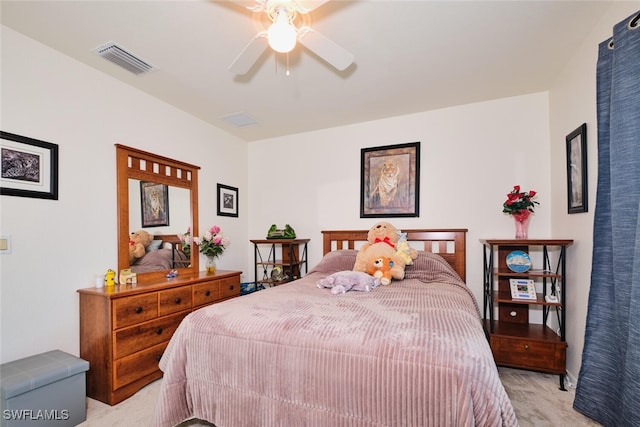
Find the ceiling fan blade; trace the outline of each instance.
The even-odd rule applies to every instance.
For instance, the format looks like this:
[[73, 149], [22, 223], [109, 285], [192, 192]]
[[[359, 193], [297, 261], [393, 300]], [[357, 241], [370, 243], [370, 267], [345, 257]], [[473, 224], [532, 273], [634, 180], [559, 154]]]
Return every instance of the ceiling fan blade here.
[[239, 75], [243, 75], [247, 73], [265, 50], [268, 45], [267, 35], [265, 31], [262, 31], [255, 36], [245, 47], [235, 60], [229, 67], [229, 70], [235, 74]]
[[231, 2], [236, 4], [242, 7], [252, 11], [260, 11], [264, 9], [263, 1], [249, 0], [230, 0]]
[[308, 13], [316, 9], [329, 1], [330, 0], [299, 0], [297, 1], [298, 7], [298, 11], [301, 13]]
[[352, 64], [354, 60], [353, 54], [311, 28], [307, 27], [300, 30], [298, 39], [300, 43], [337, 69], [341, 71], [344, 70]]

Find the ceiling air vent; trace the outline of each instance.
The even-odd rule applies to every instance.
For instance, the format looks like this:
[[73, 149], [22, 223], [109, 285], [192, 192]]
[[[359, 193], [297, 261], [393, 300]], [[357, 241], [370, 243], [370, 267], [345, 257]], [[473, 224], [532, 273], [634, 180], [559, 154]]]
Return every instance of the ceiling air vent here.
[[95, 52], [102, 57], [137, 75], [153, 71], [156, 69], [153, 66], [147, 62], [137, 57], [116, 44], [112, 42], [94, 49]]
[[252, 117], [242, 112], [238, 112], [221, 117], [220, 118], [224, 121], [236, 127], [241, 128], [258, 124], [259, 122]]

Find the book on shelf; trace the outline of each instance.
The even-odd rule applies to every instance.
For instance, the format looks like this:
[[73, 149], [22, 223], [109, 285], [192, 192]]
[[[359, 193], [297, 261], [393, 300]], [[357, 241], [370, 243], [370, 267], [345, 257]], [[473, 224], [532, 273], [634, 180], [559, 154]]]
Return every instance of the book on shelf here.
[[537, 299], [534, 280], [529, 279], [510, 279], [511, 295], [513, 299], [530, 300], [535, 300]]

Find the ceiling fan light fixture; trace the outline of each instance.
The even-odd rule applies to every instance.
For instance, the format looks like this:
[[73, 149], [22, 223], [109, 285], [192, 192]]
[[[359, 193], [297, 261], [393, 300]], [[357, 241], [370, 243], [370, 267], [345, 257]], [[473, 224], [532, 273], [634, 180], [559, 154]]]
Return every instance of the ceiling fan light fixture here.
[[310, 13], [330, 0], [229, 0], [253, 11], [252, 19], [256, 19], [253, 23], [259, 23], [261, 28], [244, 48], [228, 69], [237, 75], [244, 75], [255, 65], [268, 47], [277, 53], [285, 53], [287, 61], [287, 74], [288, 76], [289, 53], [300, 44], [339, 71], [345, 71], [354, 61], [353, 54], [312, 28]]
[[291, 24], [288, 11], [284, 8], [281, 8], [276, 11], [276, 17], [273, 23], [269, 28], [267, 32], [268, 43], [273, 50], [280, 53], [288, 53], [296, 46], [297, 33], [296, 28]]

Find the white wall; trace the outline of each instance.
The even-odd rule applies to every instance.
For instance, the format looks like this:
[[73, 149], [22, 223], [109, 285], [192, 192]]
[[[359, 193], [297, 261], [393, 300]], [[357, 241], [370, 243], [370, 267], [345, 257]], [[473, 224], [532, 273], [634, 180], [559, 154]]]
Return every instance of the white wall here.
[[117, 268], [115, 143], [131, 146], [201, 166], [199, 177], [199, 217], [201, 230], [218, 223], [232, 240], [232, 245], [219, 262], [219, 268], [240, 270], [246, 265], [247, 215], [241, 211], [239, 218], [216, 217], [216, 182], [239, 188], [240, 206], [246, 206], [247, 170], [247, 144], [240, 140], [187, 114], [54, 51], [6, 27], [2, 27], [2, 94], [1, 127], [4, 131], [59, 144], [59, 201], [1, 196], [1, 234], [12, 235], [12, 253], [0, 255], [0, 330], [1, 338], [0, 363], [36, 353], [57, 348], [77, 355], [79, 351], [78, 288], [92, 286], [95, 273]]
[[[598, 45], [612, 36], [612, 28], [616, 23], [640, 10], [640, 2], [634, 2], [613, 2], [609, 11], [601, 20], [581, 46], [576, 46], [575, 56], [569, 61], [563, 73], [559, 75], [550, 92], [551, 164], [551, 180], [554, 184], [552, 195], [553, 204], [552, 217], [552, 226], [553, 234], [561, 234], [576, 241], [569, 251], [571, 262], [568, 266], [567, 339], [569, 346], [567, 350], [567, 366], [571, 374], [577, 376], [580, 368], [584, 339], [590, 282], [593, 238], [593, 222], [595, 207], [597, 179], [597, 156], [596, 67], [598, 55]], [[582, 124], [587, 123], [588, 195], [588, 213], [567, 214], [566, 163], [566, 136]]]
[[467, 280], [481, 306], [482, 302], [482, 246], [478, 240], [482, 238], [513, 238], [515, 234], [513, 219], [502, 212], [502, 205], [513, 185], [520, 184], [525, 188], [538, 190], [540, 205], [531, 219], [530, 238], [545, 238], [550, 236], [551, 193], [549, 155], [548, 98], [546, 92], [491, 101], [261, 141], [249, 143], [249, 202], [252, 207], [249, 219], [249, 237], [264, 238], [270, 225], [288, 223], [296, 230], [298, 237], [309, 237], [310, 266], [318, 263], [322, 253], [321, 229], [367, 229], [381, 219], [360, 217], [360, 172], [362, 148], [421, 141], [420, 194], [420, 216], [416, 218], [383, 218], [399, 228], [467, 228]]

